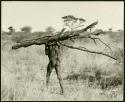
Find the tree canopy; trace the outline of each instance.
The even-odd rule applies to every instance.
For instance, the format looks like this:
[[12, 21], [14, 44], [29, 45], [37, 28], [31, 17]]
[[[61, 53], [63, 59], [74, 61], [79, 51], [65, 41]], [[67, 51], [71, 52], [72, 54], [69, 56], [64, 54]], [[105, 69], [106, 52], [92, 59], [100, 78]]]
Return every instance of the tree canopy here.
[[32, 27], [28, 26], [25, 26], [21, 28], [21, 31], [26, 33], [30, 33], [32, 31]]

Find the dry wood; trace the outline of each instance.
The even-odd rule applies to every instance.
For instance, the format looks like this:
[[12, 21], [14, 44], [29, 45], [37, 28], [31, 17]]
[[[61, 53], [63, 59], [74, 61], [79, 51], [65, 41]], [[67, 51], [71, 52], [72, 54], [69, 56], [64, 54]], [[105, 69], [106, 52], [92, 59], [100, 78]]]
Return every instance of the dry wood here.
[[[82, 33], [86, 31], [91, 28], [93, 28], [96, 24], [97, 26], [98, 22], [95, 22], [91, 24], [84, 28], [80, 30], [74, 31], [69, 32], [69, 31], [63, 33], [62, 31], [63, 34], [60, 34], [60, 32], [56, 35], [52, 36], [48, 36], [42, 37], [35, 39], [28, 40], [22, 41], [17, 44], [13, 46], [12, 45], [12, 49], [17, 49], [21, 47], [27, 47], [33, 45], [39, 45], [46, 44], [48, 42], [59, 41], [66, 40], [73, 37], [81, 35], [79, 34]], [[86, 34], [83, 36], [88, 36], [89, 34], [86, 35]]]
[[60, 42], [59, 41], [60, 44], [69, 48], [75, 49], [87, 52], [92, 53], [103, 55], [111, 58], [115, 60], [117, 60], [117, 59], [105, 53], [94, 51], [88, 50], [87, 48], [83, 47], [76, 47], [64, 44]]
[[90, 36], [93, 35], [100, 35], [102, 33], [106, 33], [104, 32], [97, 32], [97, 34], [93, 33], [95, 32], [92, 33], [86, 32], [88, 29], [93, 28], [96, 24], [97, 26], [98, 22], [95, 22], [91, 24], [84, 28], [80, 30], [74, 31], [68, 31], [64, 32], [65, 30], [64, 28], [57, 34], [53, 36], [47, 36], [34, 39], [22, 41], [17, 44], [13, 46], [12, 45], [12, 49], [17, 49], [23, 47], [27, 47], [33, 45], [38, 45], [47, 44], [49, 42], [53, 42], [55, 41], [62, 45], [67, 47], [70, 48], [79, 50], [87, 52], [92, 53], [103, 55], [111, 58], [117, 61], [117, 59], [107, 54], [102, 52], [93, 51], [86, 49], [88, 48], [82, 47], [75, 47], [61, 43], [60, 41], [68, 40], [69, 38], [69, 40], [73, 39], [82, 38], [88, 38], [94, 40], [95, 44], [96, 43], [95, 39], [99, 40], [99, 41], [105, 45], [111, 50], [111, 48], [100, 39], [95, 37]]

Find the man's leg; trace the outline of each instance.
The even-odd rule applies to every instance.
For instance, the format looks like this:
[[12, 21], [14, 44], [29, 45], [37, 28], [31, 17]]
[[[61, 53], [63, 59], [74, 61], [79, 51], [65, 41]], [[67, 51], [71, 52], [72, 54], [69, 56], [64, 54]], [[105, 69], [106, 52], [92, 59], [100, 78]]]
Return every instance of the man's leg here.
[[50, 80], [50, 75], [51, 73], [53, 68], [50, 62], [49, 63], [47, 67], [47, 71], [46, 78], [46, 85], [48, 89], [48, 85]]
[[56, 74], [57, 74], [57, 78], [58, 78], [61, 89], [61, 94], [63, 94], [64, 93], [63, 88], [63, 84], [61, 75], [60, 70], [60, 64], [59, 64], [55, 66]]

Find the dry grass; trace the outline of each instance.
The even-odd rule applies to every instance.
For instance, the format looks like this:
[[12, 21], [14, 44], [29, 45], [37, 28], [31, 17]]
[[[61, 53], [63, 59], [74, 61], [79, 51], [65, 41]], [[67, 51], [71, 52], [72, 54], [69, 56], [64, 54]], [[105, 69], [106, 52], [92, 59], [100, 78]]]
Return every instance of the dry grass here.
[[[60, 90], [59, 84], [56, 76], [55, 71], [53, 71], [51, 77], [50, 86], [48, 90], [47, 91], [45, 83], [46, 81], [46, 67], [48, 63], [48, 59], [46, 55], [45, 57], [44, 50], [44, 46], [32, 46], [27, 48], [23, 48], [16, 50], [11, 50], [11, 46], [13, 45], [13, 42], [9, 41], [3, 41], [5, 42], [1, 42], [2, 47], [1, 52], [1, 86], [1, 100], [4, 101], [13, 101], [17, 100], [34, 101], [54, 100], [59, 101], [63, 100], [72, 101], [81, 101], [102, 101], [100, 100], [107, 101], [122, 101], [123, 99], [123, 89], [122, 84], [123, 78], [123, 65], [116, 63], [112, 63], [114, 62], [110, 59], [106, 57], [99, 55], [90, 54], [83, 52], [75, 50], [70, 49], [66, 50], [62, 58], [62, 64], [61, 62], [62, 68], [61, 68], [63, 79], [64, 77], [64, 87], [65, 93], [66, 94], [62, 95], [59, 94]], [[108, 87], [101, 88], [101, 85], [106, 85], [110, 80], [114, 81], [112, 85], [107, 85]], [[94, 45], [85, 45], [91, 49], [95, 49]], [[98, 50], [102, 49], [101, 44], [97, 46]], [[119, 80], [118, 84], [114, 85], [118, 80]], [[79, 43], [78, 42], [74, 45], [78, 45]]]

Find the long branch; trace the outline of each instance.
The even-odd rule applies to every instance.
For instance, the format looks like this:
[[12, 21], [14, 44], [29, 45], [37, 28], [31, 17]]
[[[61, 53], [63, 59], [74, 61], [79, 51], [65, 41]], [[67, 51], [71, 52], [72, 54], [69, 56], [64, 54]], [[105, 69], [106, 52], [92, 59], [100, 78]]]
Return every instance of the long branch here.
[[[89, 33], [91, 34], [87, 34], [87, 36], [83, 35], [79, 35], [79, 36], [72, 37], [72, 39], [82, 38], [86, 38], [91, 39], [95, 41], [96, 38], [98, 40], [102, 43], [112, 51], [112, 50], [108, 44], [107, 44], [99, 38], [95, 37], [92, 37], [90, 36], [94, 33]], [[99, 32], [102, 33], [104, 32]]]
[[81, 48], [68, 45], [64, 44], [60, 42], [59, 41], [60, 44], [69, 48], [74, 49], [75, 49], [87, 52], [98, 54], [106, 56], [111, 58], [115, 60], [117, 60], [117, 59], [107, 54], [101, 52], [93, 51], [87, 49], [83, 49]]
[[112, 52], [112, 50], [109, 45], [104, 42], [99, 38], [95, 38], [97, 39], [110, 49]]
[[[40, 38], [28, 40], [22, 41], [17, 44], [13, 46], [12, 45], [12, 49], [17, 49], [21, 47], [27, 47], [33, 45], [39, 45], [46, 44], [48, 42], [59, 41], [66, 40], [75, 36], [79, 36], [81, 32], [82, 33], [86, 31], [86, 30], [91, 28], [97, 24], [99, 23], [97, 22], [95, 22], [91, 24], [84, 28], [80, 30], [69, 32], [70, 31], [64, 32], [63, 33], [63, 34], [58, 33], [57, 35], [51, 36], [40, 37]], [[84, 36], [86, 36], [85, 34]]]
[[89, 37], [87, 38], [93, 39], [97, 39], [98, 40], [102, 43], [112, 51], [112, 50], [109, 45], [104, 42], [99, 38], [95, 37]]

